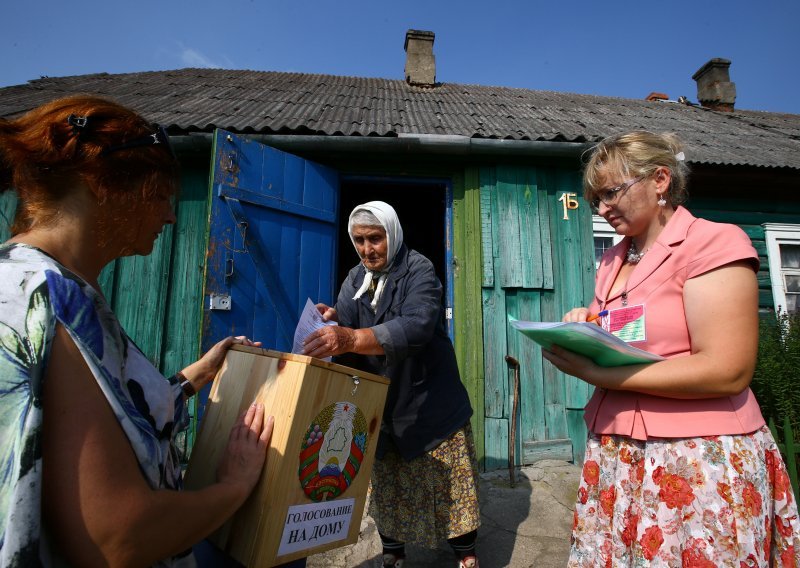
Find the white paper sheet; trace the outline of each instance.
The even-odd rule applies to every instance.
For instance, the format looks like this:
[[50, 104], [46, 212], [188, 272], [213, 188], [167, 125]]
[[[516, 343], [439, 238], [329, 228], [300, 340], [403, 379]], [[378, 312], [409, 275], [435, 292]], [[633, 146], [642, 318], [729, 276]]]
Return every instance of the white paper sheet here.
[[281, 556], [347, 538], [355, 505], [355, 498], [296, 505], [289, 506], [277, 556]]
[[[304, 347], [303, 342], [307, 336], [316, 330], [329, 325], [338, 325], [333, 321], [324, 321], [315, 304], [308, 298], [295, 331], [293, 343], [292, 353], [303, 354]], [[323, 359], [330, 362], [330, 357]]]

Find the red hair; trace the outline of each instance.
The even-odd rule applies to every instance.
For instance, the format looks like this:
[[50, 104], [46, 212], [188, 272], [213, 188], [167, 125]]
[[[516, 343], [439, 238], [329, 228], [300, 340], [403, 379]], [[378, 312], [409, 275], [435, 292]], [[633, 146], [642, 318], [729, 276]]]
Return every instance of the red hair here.
[[[0, 192], [13, 188], [20, 199], [11, 232], [15, 235], [47, 222], [57, 214], [59, 201], [66, 197], [76, 184], [82, 183], [92, 190], [101, 202], [120, 199], [135, 201], [176, 194], [178, 186], [178, 163], [165, 144], [132, 147], [111, 152], [103, 150], [154, 134], [154, 128], [136, 112], [113, 101], [92, 95], [77, 95], [55, 100], [40, 106], [14, 120], [0, 119]], [[70, 115], [87, 118], [85, 127], [77, 127], [68, 122]]]

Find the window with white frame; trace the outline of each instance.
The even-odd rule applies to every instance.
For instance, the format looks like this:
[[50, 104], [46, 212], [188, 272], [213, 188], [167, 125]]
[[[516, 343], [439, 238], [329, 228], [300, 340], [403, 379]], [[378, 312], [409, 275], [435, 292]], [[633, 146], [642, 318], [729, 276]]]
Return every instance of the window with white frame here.
[[623, 236], [617, 234], [614, 230], [606, 221], [606, 220], [598, 215], [593, 215], [592, 219], [593, 223], [593, 232], [594, 248], [595, 266], [599, 269], [600, 259], [605, 251], [622, 240]]
[[794, 313], [800, 311], [800, 225], [780, 224], [773, 224], [769, 223], [764, 225], [770, 276], [770, 280], [775, 308], [790, 313]]

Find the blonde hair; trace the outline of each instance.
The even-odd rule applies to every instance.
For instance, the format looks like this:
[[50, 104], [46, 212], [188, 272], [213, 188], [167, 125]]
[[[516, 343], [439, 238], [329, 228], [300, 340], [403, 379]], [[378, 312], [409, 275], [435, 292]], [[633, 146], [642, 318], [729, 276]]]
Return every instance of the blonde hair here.
[[671, 183], [665, 196], [672, 205], [676, 206], [686, 201], [688, 194], [686, 189], [689, 173], [689, 169], [683, 158], [683, 146], [677, 136], [671, 133], [659, 134], [647, 131], [632, 131], [607, 137], [591, 149], [584, 170], [583, 180], [584, 198], [591, 202], [596, 191], [603, 189], [601, 185], [609, 172], [620, 173], [626, 178], [652, 175], [659, 167], [667, 167], [671, 173]]

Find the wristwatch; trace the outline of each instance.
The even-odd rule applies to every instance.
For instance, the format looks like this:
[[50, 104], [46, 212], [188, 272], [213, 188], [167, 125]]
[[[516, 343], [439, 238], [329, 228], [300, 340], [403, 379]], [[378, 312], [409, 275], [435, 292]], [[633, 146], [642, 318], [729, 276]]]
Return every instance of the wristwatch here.
[[194, 387], [191, 382], [187, 379], [184, 374], [180, 371], [176, 373], [176, 378], [179, 382], [181, 388], [186, 397], [190, 398], [196, 394], [196, 391]]

